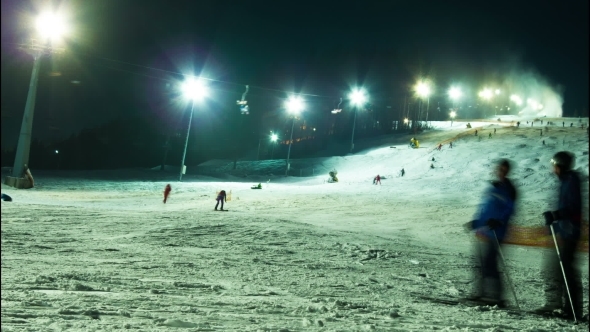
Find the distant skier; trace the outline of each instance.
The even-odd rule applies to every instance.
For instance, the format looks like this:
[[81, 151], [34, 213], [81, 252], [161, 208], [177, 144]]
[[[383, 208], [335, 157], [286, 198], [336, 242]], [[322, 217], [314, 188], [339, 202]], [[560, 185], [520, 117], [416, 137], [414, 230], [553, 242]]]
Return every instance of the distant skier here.
[[479, 135], [478, 134], [478, 130], [476, 128], [475, 132], [475, 136]]
[[171, 191], [171, 187], [170, 184], [167, 184], [165, 187], [164, 194], [164, 198], [163, 203], [166, 203], [168, 198]]
[[435, 157], [431, 157], [433, 158], [430, 160], [434, 162], [435, 161]]
[[378, 175], [374, 178], [373, 183], [374, 185], [378, 185], [377, 184], [381, 185], [381, 179], [380, 175]]
[[442, 144], [439, 144], [437, 148], [437, 150], [441, 151], [442, 148]]
[[496, 134], [496, 128], [494, 128], [494, 134]]
[[505, 237], [510, 219], [513, 214], [517, 193], [515, 188], [507, 176], [510, 171], [511, 166], [509, 160], [503, 159], [498, 162], [496, 169], [497, 180], [493, 181], [485, 193], [483, 203], [480, 210], [477, 215], [476, 219], [470, 222], [469, 227], [482, 236], [486, 238], [485, 242], [475, 244], [482, 247], [480, 250], [476, 250], [476, 256], [480, 258], [481, 275], [474, 294], [467, 299], [471, 300], [480, 301], [493, 305], [504, 306], [504, 302], [502, 298], [502, 285], [498, 268], [497, 258], [499, 251], [498, 243], [502, 243]]
[[520, 125], [520, 121], [518, 121], [517, 124], [517, 129]]
[[449, 143], [451, 149], [452, 147], [453, 149], [453, 142], [452, 141]]
[[492, 138], [492, 133], [490, 132], [488, 136], [488, 138]]
[[221, 203], [221, 207], [220, 210], [223, 211], [224, 211], [223, 207], [225, 202], [227, 201], [227, 198], [225, 190], [221, 190], [218, 194], [217, 199], [216, 197], [217, 203], [215, 206], [215, 209], [217, 212], [219, 204]]
[[430, 168], [433, 169], [435, 168], [433, 164], [431, 162]]
[[564, 128], [565, 126], [565, 122], [563, 120], [562, 125]]
[[405, 174], [405, 172], [404, 168], [402, 168], [400, 174], [401, 172], [401, 176], [402, 178]]

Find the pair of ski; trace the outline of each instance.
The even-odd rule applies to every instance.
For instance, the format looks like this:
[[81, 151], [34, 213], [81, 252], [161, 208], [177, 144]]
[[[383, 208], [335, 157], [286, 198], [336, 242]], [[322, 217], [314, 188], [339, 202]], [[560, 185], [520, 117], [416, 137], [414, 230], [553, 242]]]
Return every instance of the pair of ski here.
[[[494, 304], [484, 301], [472, 299], [460, 298], [453, 297], [441, 298], [433, 297], [424, 295], [416, 294], [417, 297], [421, 299], [436, 303], [448, 305], [457, 305], [461, 304], [474, 307], [493, 306]], [[544, 317], [549, 318], [563, 318], [558, 313], [554, 312], [547, 312], [529, 311], [520, 309], [513, 307], [499, 307], [499, 310], [507, 311], [508, 312], [518, 314], [530, 314]]]

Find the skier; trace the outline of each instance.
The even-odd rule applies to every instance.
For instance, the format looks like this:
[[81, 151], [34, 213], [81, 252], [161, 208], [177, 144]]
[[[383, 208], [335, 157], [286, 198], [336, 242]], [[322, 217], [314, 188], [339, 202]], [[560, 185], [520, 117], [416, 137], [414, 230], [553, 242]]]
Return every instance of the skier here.
[[496, 128], [494, 128], [494, 134], [496, 134]]
[[433, 164], [431, 162], [430, 168], [433, 169], [435, 168]]
[[403, 167], [401, 170], [401, 176], [403, 177], [405, 175], [405, 171]]
[[502, 285], [498, 268], [497, 257], [500, 249], [497, 244], [501, 244], [504, 240], [510, 219], [514, 212], [514, 208], [517, 195], [516, 189], [508, 177], [511, 167], [510, 162], [506, 159], [501, 159], [496, 166], [496, 173], [497, 179], [491, 183], [491, 187], [486, 190], [484, 197], [483, 203], [476, 219], [467, 226], [481, 235], [486, 238], [486, 242], [475, 244], [481, 248], [475, 252], [480, 261], [481, 274], [474, 294], [467, 299], [482, 302], [493, 305], [504, 306], [504, 302], [502, 298]]
[[167, 202], [167, 198], [168, 198], [171, 191], [171, 187], [170, 184], [167, 184], [165, 187], [164, 194], [164, 198], [163, 203], [166, 203]]
[[477, 128], [475, 131], [475, 136], [477, 136], [478, 132]]
[[381, 179], [380, 175], [378, 175], [374, 178], [373, 183], [373, 184], [377, 185], [377, 184], [381, 185]]
[[217, 199], [216, 197], [217, 203], [215, 206], [215, 209], [217, 212], [219, 204], [221, 203], [221, 207], [220, 210], [223, 211], [224, 211], [223, 206], [225, 201], [226, 203], [227, 199], [227, 198], [225, 190], [221, 190], [218, 194]]
[[453, 146], [453, 142], [451, 141], [449, 144], [451, 149]]
[[439, 149], [439, 152], [442, 148], [442, 144], [439, 144], [437, 148], [438, 151]]
[[488, 138], [492, 138], [492, 133], [490, 132], [488, 136]]
[[517, 122], [517, 127], [521, 126], [520, 125], [520, 121]]
[[[555, 154], [551, 160], [553, 167], [553, 172], [559, 178], [560, 186], [558, 193], [558, 208], [554, 211], [547, 211], [543, 213], [546, 225], [552, 227], [559, 237], [558, 246], [551, 256], [545, 262], [544, 270], [547, 281], [545, 288], [546, 304], [535, 311], [539, 312], [551, 312], [556, 309], [561, 309], [567, 319], [574, 319], [574, 313], [577, 319], [582, 319], [582, 305], [583, 297], [580, 276], [575, 266], [575, 255], [581, 234], [582, 205], [580, 176], [573, 170], [574, 162], [574, 156], [571, 152], [562, 151]], [[560, 257], [556, 253], [558, 248]]]

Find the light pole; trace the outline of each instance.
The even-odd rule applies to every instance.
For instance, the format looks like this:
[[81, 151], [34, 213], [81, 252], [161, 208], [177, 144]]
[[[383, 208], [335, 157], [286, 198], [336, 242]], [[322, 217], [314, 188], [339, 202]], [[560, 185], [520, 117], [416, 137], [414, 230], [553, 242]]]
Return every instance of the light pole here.
[[365, 102], [367, 98], [366, 97], [364, 91], [360, 89], [357, 89], [350, 93], [349, 98], [351, 101], [353, 105], [354, 109], [354, 115], [352, 131], [351, 140], [351, 144], [350, 153], [352, 153], [354, 149], [354, 138], [356, 122], [358, 107], [362, 106]]
[[427, 110], [426, 121], [428, 121], [429, 98], [429, 97], [431, 93], [431, 89], [430, 85], [423, 81], [420, 81], [416, 86], [416, 92], [421, 99], [427, 98]]
[[271, 155], [271, 159], [275, 158], [274, 157], [274, 149], [276, 145], [276, 141], [278, 140], [278, 136], [275, 132], [274, 134], [271, 130], [271, 134], [270, 139], [272, 142], [273, 143]]
[[478, 95], [484, 100], [489, 102], [493, 96], [493, 94], [492, 90], [485, 88], [481, 91], [480, 91]]
[[181, 163], [180, 167], [179, 178], [179, 182], [182, 181], [182, 177], [185, 172], [185, 159], [186, 155], [191, 124], [194, 111], [195, 101], [197, 99], [202, 99], [207, 93], [206, 88], [202, 81], [189, 78], [184, 82], [182, 86], [182, 90], [184, 97], [191, 100], [191, 108], [188, 125], [187, 132], [183, 154]]
[[12, 174], [12, 179], [7, 178], [6, 184], [19, 188], [29, 188], [33, 184], [26, 184], [20, 181], [27, 166], [29, 159], [33, 120], [38, 79], [41, 57], [46, 54], [62, 53], [64, 49], [53, 47], [53, 44], [58, 42], [61, 37], [66, 33], [66, 28], [62, 17], [54, 13], [45, 13], [38, 17], [36, 22], [36, 26], [39, 36], [39, 40], [32, 38], [31, 43], [24, 48], [33, 56], [34, 60], [26, 103], [17, 146]]
[[287, 176], [290, 168], [290, 155], [291, 147], [293, 142], [293, 138], [294, 122], [296, 117], [304, 108], [304, 104], [301, 98], [296, 96], [293, 96], [288, 99], [286, 103], [286, 108], [288, 112], [292, 114], [292, 125], [289, 143], [288, 153], [286, 163], [286, 171], [285, 175]]
[[[462, 94], [461, 90], [457, 87], [451, 87], [448, 92], [448, 94], [450, 98], [453, 102], [453, 109], [456, 109], [456, 102], [461, 98]], [[451, 128], [453, 124], [453, 120], [456, 115], [456, 111], [452, 111], [450, 114], [451, 120]]]

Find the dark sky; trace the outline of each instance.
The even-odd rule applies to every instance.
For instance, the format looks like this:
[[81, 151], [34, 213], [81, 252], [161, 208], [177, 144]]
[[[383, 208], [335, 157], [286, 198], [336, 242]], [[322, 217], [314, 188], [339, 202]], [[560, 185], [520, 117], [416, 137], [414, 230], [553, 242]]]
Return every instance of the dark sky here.
[[[588, 109], [588, 0], [528, 1], [226, 1], [79, 0], [52, 3], [68, 11], [74, 33], [68, 38], [66, 54], [43, 60], [39, 82], [33, 132], [35, 137], [51, 140], [131, 111], [172, 121], [184, 110], [175, 95], [175, 82], [181, 79], [180, 73], [196, 73], [212, 79], [213, 92], [202, 112], [214, 112], [217, 107], [234, 107], [246, 84], [252, 85], [251, 98], [258, 99], [258, 109], [271, 110], [291, 91], [312, 94], [308, 99], [329, 104], [348, 93], [350, 87], [358, 84], [366, 87], [375, 103], [387, 99], [403, 98], [419, 76], [430, 77], [441, 92], [454, 82], [479, 86], [511, 69], [532, 70], [546, 78], [550, 84], [563, 86], [566, 115], [577, 109]], [[2, 147], [16, 144], [24, 109], [33, 59], [16, 46], [33, 32], [26, 23], [28, 17], [39, 11], [42, 3], [22, 0], [2, 0], [1, 40], [2, 44]], [[61, 76], [48, 76], [51, 71], [60, 71]]]

